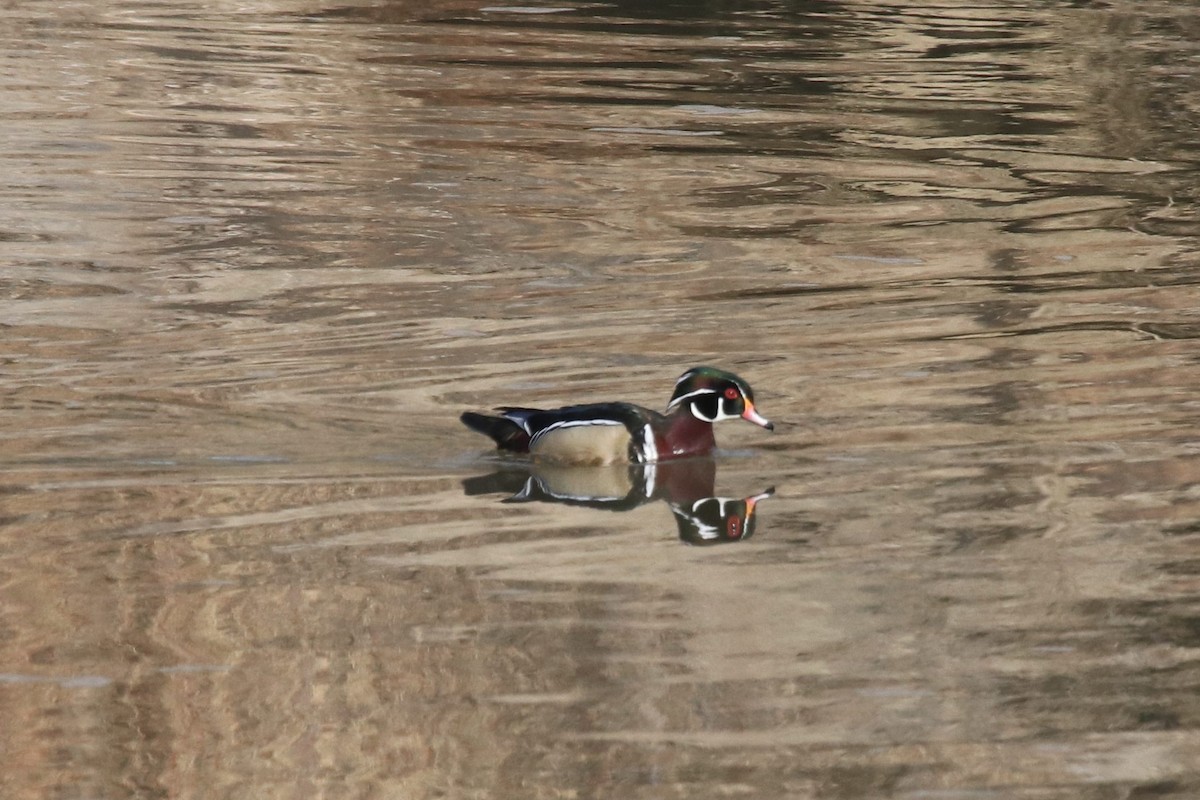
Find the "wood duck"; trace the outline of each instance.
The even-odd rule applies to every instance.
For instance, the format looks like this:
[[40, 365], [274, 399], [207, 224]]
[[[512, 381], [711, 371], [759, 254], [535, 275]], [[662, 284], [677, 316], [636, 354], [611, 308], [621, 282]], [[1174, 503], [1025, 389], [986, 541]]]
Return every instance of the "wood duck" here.
[[693, 367], [678, 379], [664, 415], [631, 403], [615, 402], [579, 405], [547, 410], [517, 407], [500, 407], [496, 416], [465, 412], [460, 419], [471, 429], [491, 437], [501, 450], [531, 454], [535, 459], [578, 464], [602, 464], [626, 461], [645, 463], [708, 454], [715, 446], [712, 423], [728, 419], [741, 418], [772, 431], [774, 425], [756, 411], [750, 386], [735, 374], [710, 367]]

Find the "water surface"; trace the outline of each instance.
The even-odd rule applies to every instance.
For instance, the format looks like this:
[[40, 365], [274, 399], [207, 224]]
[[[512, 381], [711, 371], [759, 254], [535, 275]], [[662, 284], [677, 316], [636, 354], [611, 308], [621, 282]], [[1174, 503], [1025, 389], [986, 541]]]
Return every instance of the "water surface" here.
[[[905, 10], [869, 3], [243, 3], [45, 2], [0, 9], [0, 319], [4, 339], [0, 394], [0, 793], [12, 798], [317, 797], [1193, 798], [1200, 790], [1196, 546], [1200, 467], [1197, 458], [1197, 13], [1174, 3], [959, 4]], [[746, 376], [776, 433], [730, 422], [717, 430], [723, 452], [674, 481], [616, 472], [589, 477], [527, 475], [456, 422], [462, 408], [623, 398], [659, 408], [681, 370], [707, 362]], [[775, 488], [750, 514], [737, 502]]]

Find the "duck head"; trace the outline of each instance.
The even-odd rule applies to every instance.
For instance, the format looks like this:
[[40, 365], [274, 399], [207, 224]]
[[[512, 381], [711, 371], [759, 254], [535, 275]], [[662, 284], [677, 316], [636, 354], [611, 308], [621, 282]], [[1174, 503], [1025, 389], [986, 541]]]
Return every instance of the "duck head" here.
[[690, 368], [677, 380], [673, 394], [667, 406], [667, 414], [685, 408], [695, 417], [703, 422], [714, 423], [722, 420], [741, 418], [772, 431], [774, 424], [758, 413], [755, 408], [752, 389], [745, 381], [732, 373], [711, 367]]

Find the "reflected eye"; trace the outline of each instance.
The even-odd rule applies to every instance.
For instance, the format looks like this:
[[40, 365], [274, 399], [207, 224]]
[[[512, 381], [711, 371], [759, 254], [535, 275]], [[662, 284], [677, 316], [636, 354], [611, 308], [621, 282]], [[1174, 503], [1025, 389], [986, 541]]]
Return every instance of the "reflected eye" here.
[[726, 532], [727, 538], [736, 540], [741, 538], [743, 529], [741, 517], [732, 514], [726, 521]]
[[727, 388], [724, 392], [724, 397], [731, 400], [737, 399], [740, 395], [740, 394], [737, 388], [731, 386]]

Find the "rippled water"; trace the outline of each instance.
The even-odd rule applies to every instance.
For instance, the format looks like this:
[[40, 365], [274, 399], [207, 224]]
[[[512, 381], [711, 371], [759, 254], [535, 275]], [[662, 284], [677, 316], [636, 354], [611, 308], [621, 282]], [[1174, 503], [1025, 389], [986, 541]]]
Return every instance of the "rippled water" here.
[[[1183, 3], [947, 3], [911, 9], [861, 2], [479, 4], [471, 2], [44, 2], [0, 7], [0, 364], [0, 794], [7, 798], [243, 797], [548, 798], [1189, 798], [1200, 795], [1200, 585], [1198, 574], [1200, 257], [1200, 12]], [[669, 469], [533, 473], [492, 453], [456, 420], [462, 408], [620, 398], [661, 407], [681, 369], [703, 362], [734, 369], [751, 381], [776, 433], [725, 423], [718, 458]]]

